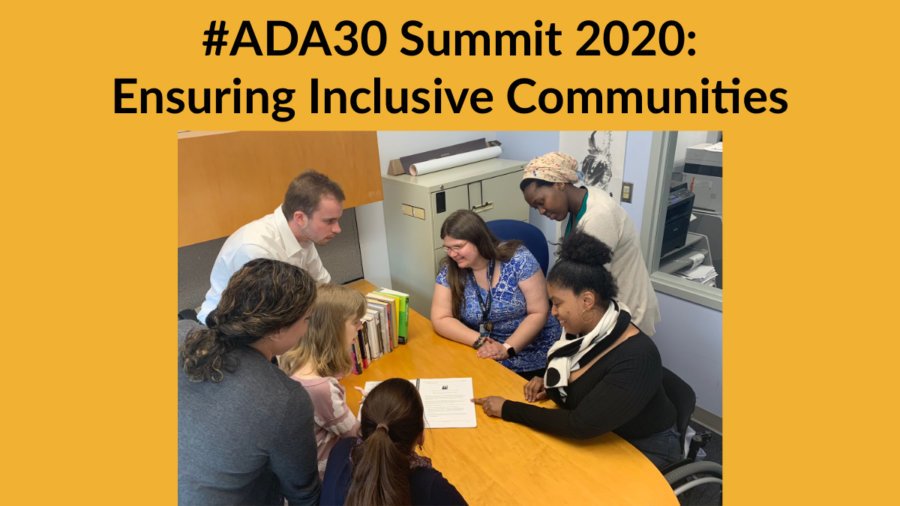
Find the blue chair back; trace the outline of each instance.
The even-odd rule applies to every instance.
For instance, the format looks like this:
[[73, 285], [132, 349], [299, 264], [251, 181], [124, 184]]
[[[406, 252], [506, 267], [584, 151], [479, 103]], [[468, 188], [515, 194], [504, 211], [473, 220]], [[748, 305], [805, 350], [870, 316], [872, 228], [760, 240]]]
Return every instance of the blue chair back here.
[[536, 227], [526, 222], [508, 219], [500, 219], [487, 222], [486, 224], [493, 234], [500, 240], [520, 240], [537, 260], [545, 276], [546, 276], [549, 262], [549, 247], [543, 233]]

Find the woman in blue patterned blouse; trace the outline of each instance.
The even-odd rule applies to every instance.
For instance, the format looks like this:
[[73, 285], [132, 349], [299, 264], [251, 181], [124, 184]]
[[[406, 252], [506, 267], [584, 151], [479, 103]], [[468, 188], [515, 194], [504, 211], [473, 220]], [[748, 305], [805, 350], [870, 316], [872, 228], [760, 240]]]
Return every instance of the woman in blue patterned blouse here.
[[436, 332], [444, 337], [474, 347], [479, 357], [496, 360], [527, 379], [544, 374], [547, 352], [561, 334], [560, 324], [549, 312], [545, 278], [535, 258], [519, 241], [500, 242], [490, 231], [478, 214], [467, 210], [453, 212], [443, 223], [440, 234], [447, 257], [443, 260], [436, 282], [431, 311], [431, 319]]

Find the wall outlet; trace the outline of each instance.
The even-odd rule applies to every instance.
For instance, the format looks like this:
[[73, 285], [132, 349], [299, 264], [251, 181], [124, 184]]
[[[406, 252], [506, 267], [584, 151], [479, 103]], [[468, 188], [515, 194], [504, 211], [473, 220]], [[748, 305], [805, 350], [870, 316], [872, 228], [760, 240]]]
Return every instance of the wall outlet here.
[[627, 203], [631, 203], [632, 199], [633, 183], [623, 182], [621, 194], [621, 202]]

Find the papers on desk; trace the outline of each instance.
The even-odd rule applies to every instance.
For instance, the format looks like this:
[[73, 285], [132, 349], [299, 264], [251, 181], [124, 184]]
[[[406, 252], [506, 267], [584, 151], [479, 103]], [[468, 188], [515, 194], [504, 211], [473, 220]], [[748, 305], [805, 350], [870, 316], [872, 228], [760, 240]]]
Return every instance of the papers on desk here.
[[[469, 428], [476, 427], [475, 405], [471, 400], [474, 396], [472, 378], [434, 378], [432, 379], [413, 379], [409, 380], [417, 387], [423, 402], [426, 428]], [[365, 385], [364, 394], [367, 395], [380, 381], [368, 381]]]
[[709, 265], [699, 265], [695, 264], [694, 267], [677, 273], [675, 275], [691, 281], [699, 283], [707, 286], [716, 287], [717, 272], [713, 266]]

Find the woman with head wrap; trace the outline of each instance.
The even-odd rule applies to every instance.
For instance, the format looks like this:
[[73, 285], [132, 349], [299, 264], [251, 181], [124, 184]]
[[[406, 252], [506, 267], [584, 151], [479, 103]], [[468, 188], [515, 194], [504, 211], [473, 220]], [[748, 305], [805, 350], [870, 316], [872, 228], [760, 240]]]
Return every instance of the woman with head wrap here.
[[526, 201], [543, 215], [557, 221], [567, 220], [565, 236], [569, 235], [577, 229], [585, 232], [609, 246], [612, 251], [612, 259], [608, 267], [619, 288], [619, 300], [631, 313], [634, 324], [650, 337], [655, 333], [655, 325], [660, 319], [658, 304], [640, 248], [638, 238], [630, 218], [621, 206], [605, 192], [599, 189], [581, 185], [577, 169], [578, 161], [565, 153], [551, 152], [532, 160], [525, 168], [520, 188]]

